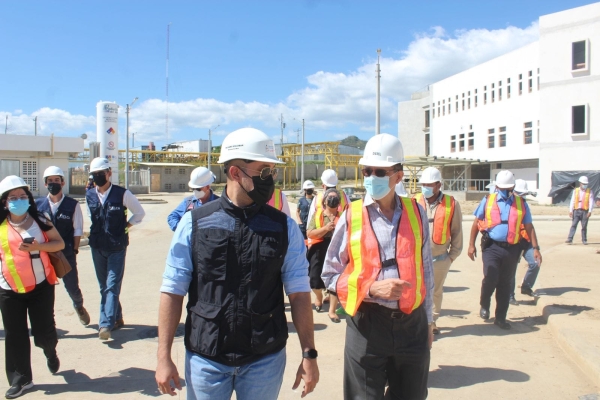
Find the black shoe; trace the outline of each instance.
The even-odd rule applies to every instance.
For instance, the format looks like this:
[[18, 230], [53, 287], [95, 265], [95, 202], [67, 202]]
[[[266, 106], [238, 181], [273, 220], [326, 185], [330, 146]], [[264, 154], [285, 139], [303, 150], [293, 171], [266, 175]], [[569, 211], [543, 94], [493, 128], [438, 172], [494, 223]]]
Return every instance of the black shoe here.
[[60, 365], [60, 361], [56, 354], [54, 356], [47, 358], [47, 364], [49, 371], [53, 374], [55, 374], [59, 369]]
[[496, 319], [494, 322], [494, 324], [504, 330], [509, 330], [511, 329], [511, 325], [505, 320], [500, 320]]
[[490, 316], [489, 310], [482, 307], [480, 310], [480, 317], [485, 320], [489, 319], [489, 314]]
[[532, 289], [527, 287], [522, 286], [521, 289], [521, 294], [526, 295], [533, 297], [534, 297], [534, 293]]
[[510, 305], [513, 305], [518, 306], [519, 304], [517, 300], [516, 301], [515, 297], [510, 297], [509, 302]]
[[564, 242], [570, 245], [571, 243], [572, 245], [572, 240], [568, 239]]
[[34, 384], [32, 381], [30, 381], [24, 384], [14, 384], [9, 388], [5, 394], [6, 399], [11, 399], [19, 397], [23, 394], [24, 391], [33, 388]]

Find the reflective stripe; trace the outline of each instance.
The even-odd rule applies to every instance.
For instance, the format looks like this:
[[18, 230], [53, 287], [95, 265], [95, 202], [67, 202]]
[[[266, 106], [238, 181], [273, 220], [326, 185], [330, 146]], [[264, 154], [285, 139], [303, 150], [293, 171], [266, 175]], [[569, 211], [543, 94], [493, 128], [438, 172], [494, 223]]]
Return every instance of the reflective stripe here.
[[414, 253], [415, 261], [416, 283], [415, 293], [416, 297], [412, 309], [413, 311], [421, 305], [422, 301], [422, 297], [421, 290], [423, 278], [422, 272], [423, 268], [422, 261], [422, 249], [423, 241], [421, 229], [414, 207], [413, 207], [411, 199], [402, 197], [400, 198], [403, 204], [403, 211], [406, 212], [409, 219], [410, 225], [415, 238], [415, 246]]
[[351, 232], [349, 251], [350, 258], [354, 260], [354, 268], [348, 279], [347, 289], [348, 291], [347, 300], [345, 308], [347, 310], [353, 310], [352, 316], [357, 308], [358, 286], [358, 279], [362, 271], [361, 242], [363, 219], [362, 201], [358, 201], [351, 203], [350, 209], [352, 217], [351, 220]]
[[445, 211], [445, 215], [442, 230], [442, 239], [440, 243], [445, 244], [447, 240], [448, 230], [450, 223], [450, 219], [452, 215], [451, 204], [451, 200], [450, 196], [446, 195], [444, 195]]
[[324, 218], [323, 220], [324, 211], [325, 210], [321, 209], [319, 210], [318, 210], [316, 215], [315, 216], [315, 225], [316, 229], [320, 229], [321, 228], [324, 226]]
[[[508, 236], [511, 236], [511, 226], [517, 227], [521, 227], [524, 216], [523, 204], [523, 200], [518, 196], [514, 196], [514, 202], [515, 200], [517, 214], [516, 215], [516, 224], [509, 226], [509, 231]], [[516, 234], [518, 230], [514, 229], [512, 232], [515, 238], [508, 238], [507, 236], [507, 241], [517, 245], [520, 239], [520, 235]], [[515, 221], [510, 221], [513, 222]]]
[[273, 196], [274, 198], [274, 208], [281, 211], [282, 205], [281, 194], [281, 190], [279, 189], [275, 189], [274, 192]]
[[493, 219], [492, 214], [494, 205], [496, 204], [496, 199], [497, 195], [498, 194], [494, 193], [488, 196], [488, 201], [487, 199], [485, 214], [486, 218], [487, 228], [490, 229], [493, 227]]
[[9, 244], [9, 228], [6, 218], [0, 226], [0, 234], [1, 246], [4, 254], [3, 267], [4, 269], [4, 262], [10, 274], [14, 281], [18, 293], [26, 293], [25, 288], [19, 275], [16, 269], [13, 256]]
[[584, 197], [583, 204], [581, 204], [580, 197], [580, 189], [578, 186], [575, 191], [575, 197], [576, 201], [574, 205], [574, 209], [582, 209], [588, 211], [589, 209], [590, 189], [586, 189]]

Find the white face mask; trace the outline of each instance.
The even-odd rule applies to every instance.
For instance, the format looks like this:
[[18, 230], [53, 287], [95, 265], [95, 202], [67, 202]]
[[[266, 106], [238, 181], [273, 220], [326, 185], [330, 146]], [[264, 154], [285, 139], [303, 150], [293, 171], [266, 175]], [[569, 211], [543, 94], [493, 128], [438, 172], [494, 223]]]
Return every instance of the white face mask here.
[[195, 190], [194, 189], [193, 194], [196, 199], [200, 199], [206, 196], [206, 191], [204, 190]]

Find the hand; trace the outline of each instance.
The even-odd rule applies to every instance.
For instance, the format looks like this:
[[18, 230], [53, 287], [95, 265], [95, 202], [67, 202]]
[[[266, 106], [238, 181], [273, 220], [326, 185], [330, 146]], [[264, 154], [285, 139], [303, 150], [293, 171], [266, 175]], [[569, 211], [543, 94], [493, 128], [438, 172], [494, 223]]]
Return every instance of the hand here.
[[303, 358], [296, 375], [296, 379], [291, 390], [295, 390], [299, 385], [302, 379], [305, 382], [304, 387], [302, 393], [301, 398], [303, 398], [314, 390], [319, 380], [319, 372], [317, 363], [317, 359], [311, 359]]
[[474, 244], [470, 244], [468, 250], [468, 257], [473, 261], [475, 261], [475, 256], [476, 258], [477, 254], [476, 248]]
[[39, 242], [37, 242], [37, 240], [33, 239], [35, 240], [31, 243], [29, 243], [21, 242], [18, 249], [21, 251], [27, 252], [36, 251], [40, 249], [39, 246]]
[[542, 257], [540, 251], [536, 249], [535, 251], [534, 249], [534, 258], [536, 261], [538, 265], [538, 267], [540, 267], [542, 263]]
[[176, 389], [182, 390], [179, 375], [177, 369], [175, 365], [170, 358], [168, 360], [160, 361], [158, 363], [155, 376], [156, 381], [158, 385], [158, 389], [161, 394], [168, 394], [172, 396], [176, 396], [175, 389], [171, 385], [171, 379], [175, 385]]
[[433, 324], [430, 324], [428, 328], [428, 339], [429, 349], [433, 348], [432, 347], [434, 337], [433, 330]]
[[404, 286], [411, 288], [411, 283], [407, 281], [399, 279], [386, 279], [381, 281], [377, 281], [372, 284], [369, 290], [370, 295], [373, 297], [390, 300], [399, 300], [402, 294]]
[[590, 212], [587, 213], [587, 218], [590, 218], [592, 213]]
[[333, 231], [335, 228], [335, 224], [332, 220], [332, 222], [329, 222], [326, 226], [327, 230], [329, 231]]
[[572, 220], [573, 216], [573, 213], [571, 212], [569, 212], [569, 216]]

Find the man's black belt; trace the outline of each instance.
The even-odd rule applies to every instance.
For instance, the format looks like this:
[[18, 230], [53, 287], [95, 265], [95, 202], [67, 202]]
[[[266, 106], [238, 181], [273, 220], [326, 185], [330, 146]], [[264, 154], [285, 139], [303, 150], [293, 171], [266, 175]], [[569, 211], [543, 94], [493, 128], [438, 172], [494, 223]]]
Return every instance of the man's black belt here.
[[500, 247], [505, 248], [510, 248], [519, 244], [512, 244], [507, 242], [503, 242], [492, 240], [491, 239], [492, 243], [493, 243]]

